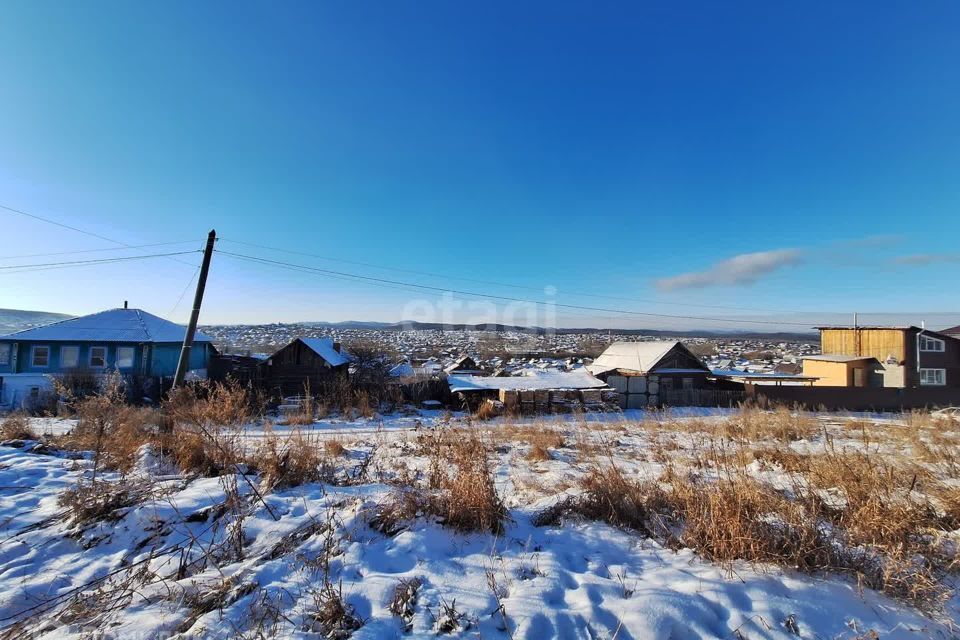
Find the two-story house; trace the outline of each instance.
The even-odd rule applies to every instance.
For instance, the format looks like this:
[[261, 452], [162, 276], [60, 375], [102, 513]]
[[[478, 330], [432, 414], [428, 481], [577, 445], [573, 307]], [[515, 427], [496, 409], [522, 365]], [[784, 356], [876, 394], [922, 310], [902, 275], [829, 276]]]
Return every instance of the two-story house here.
[[849, 369], [861, 366], [863, 371], [838, 372], [835, 378], [839, 380], [853, 380], [847, 384], [835, 383], [839, 386], [877, 386], [907, 388], [934, 386], [960, 387], [960, 338], [915, 326], [888, 326], [882, 327], [857, 326], [853, 327], [819, 327], [823, 357], [813, 357], [804, 361], [804, 373], [824, 378], [831, 375], [826, 369], [830, 367]]
[[[172, 377], [175, 373], [186, 328], [141, 310], [126, 308], [114, 309], [0, 336], [0, 406], [17, 407], [28, 405], [52, 387], [52, 377], [77, 372], [88, 372], [98, 376], [116, 370], [126, 378], [144, 383], [160, 382], [159, 378]], [[195, 375], [204, 376], [213, 352], [211, 338], [197, 331], [188, 367]]]

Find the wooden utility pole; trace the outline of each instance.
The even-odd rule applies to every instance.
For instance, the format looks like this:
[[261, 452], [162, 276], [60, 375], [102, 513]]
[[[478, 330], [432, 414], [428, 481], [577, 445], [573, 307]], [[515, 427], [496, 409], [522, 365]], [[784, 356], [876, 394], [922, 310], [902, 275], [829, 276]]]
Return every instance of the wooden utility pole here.
[[200, 270], [190, 321], [185, 335], [179, 360], [174, 379], [172, 388], [176, 388], [183, 384], [188, 365], [199, 316], [212, 255], [216, 238], [216, 231], [212, 229], [209, 233]]

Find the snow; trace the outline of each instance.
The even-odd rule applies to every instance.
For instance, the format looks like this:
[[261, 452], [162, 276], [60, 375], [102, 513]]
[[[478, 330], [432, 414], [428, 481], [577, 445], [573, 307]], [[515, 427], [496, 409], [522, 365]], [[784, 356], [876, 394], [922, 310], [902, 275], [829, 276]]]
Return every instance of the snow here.
[[[351, 637], [360, 639], [403, 637], [403, 623], [386, 609], [399, 579], [422, 579], [409, 637], [436, 637], [442, 603], [453, 604], [462, 615], [459, 636], [491, 638], [770, 638], [788, 640], [799, 638], [852, 638], [871, 629], [884, 639], [954, 638], [947, 626], [905, 605], [837, 576], [810, 576], [779, 568], [738, 563], [726, 568], [704, 561], [688, 548], [676, 552], [631, 532], [592, 522], [538, 528], [530, 522], [535, 513], [572, 491], [558, 486], [584, 469], [565, 451], [544, 462], [525, 462], [523, 445], [495, 457], [494, 478], [513, 519], [502, 536], [455, 533], [428, 519], [420, 519], [392, 538], [369, 526], [370, 515], [391, 491], [385, 481], [396, 466], [424, 464], [410, 451], [420, 432], [448, 427], [450, 418], [433, 411], [418, 415], [325, 420], [308, 429], [315, 435], [343, 437], [350, 456], [342, 463], [349, 468], [373, 452], [384, 475], [350, 487], [316, 483], [268, 494], [265, 499], [276, 520], [240, 477], [180, 478], [148, 448], [140, 450], [135, 472], [125, 478], [109, 473], [104, 478], [144, 494], [116, 520], [78, 529], [68, 523], [58, 496], [91, 473], [91, 460], [32, 453], [21, 447], [0, 446], [0, 626], [19, 619], [19, 614], [91, 582], [101, 598], [91, 613], [76, 603], [70, 616], [46, 616], [49, 627], [27, 627], [37, 637], [82, 638], [101, 628], [114, 638], [166, 638], [189, 625], [185, 637], [222, 638], [251, 637], [273, 606], [280, 614], [263, 636], [298, 638], [322, 637], [302, 629], [322, 579], [317, 565], [330, 539], [337, 549], [330, 559], [330, 577], [364, 623]], [[671, 414], [632, 412], [589, 431], [590, 438], [616, 438], [610, 453], [626, 471], [654, 478], [662, 466], [643, 457], [649, 435], [623, 426], [639, 418], [724, 420], [728, 411], [695, 409]], [[229, 512], [220, 519], [206, 515], [223, 506], [233, 483], [243, 498], [243, 558], [231, 558], [222, 547], [239, 518]], [[191, 598], [216, 591], [228, 578], [233, 586], [254, 585], [247, 594], [191, 619]], [[134, 593], [118, 588], [129, 575], [124, 568], [149, 570]], [[32, 425], [42, 431], [62, 432], [73, 426], [70, 420], [38, 419]], [[754, 463], [750, 471], [788, 485], [784, 471]], [[566, 417], [538, 423], [573, 431], [582, 428]], [[488, 580], [492, 574], [508, 621], [506, 631]], [[310, 534], [287, 549], [279, 543], [304, 530]], [[263, 436], [263, 429], [252, 424], [245, 432], [252, 442]], [[689, 434], [669, 434], [680, 447], [690, 446]], [[789, 445], [799, 451], [816, 445], [802, 440]], [[948, 611], [956, 620], [957, 603], [951, 600]], [[215, 563], [200, 563], [209, 554], [221, 558]], [[453, 417], [453, 422], [467, 427], [466, 417]], [[496, 422], [471, 427], [496, 430]], [[329, 538], [323, 530], [329, 523], [335, 536]]]
[[343, 353], [335, 348], [334, 342], [329, 338], [317, 338], [301, 337], [300, 340], [308, 347], [332, 366], [337, 366], [345, 364], [349, 362], [349, 358]]
[[453, 375], [448, 376], [448, 381], [451, 391], [502, 390], [557, 390], [603, 388], [608, 385], [584, 371], [563, 372], [554, 370], [529, 370], [522, 376], [508, 376], [504, 377]]

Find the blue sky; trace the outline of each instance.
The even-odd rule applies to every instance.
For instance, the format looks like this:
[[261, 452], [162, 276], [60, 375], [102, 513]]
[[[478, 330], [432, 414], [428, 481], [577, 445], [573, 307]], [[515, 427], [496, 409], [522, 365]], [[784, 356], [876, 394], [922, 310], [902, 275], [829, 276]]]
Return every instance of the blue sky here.
[[[219, 249], [367, 276], [489, 294], [627, 311], [715, 317], [891, 311], [915, 314], [955, 310], [960, 261], [960, 5], [954, 2], [726, 3], [463, 3], [441, 1], [409, 3], [91, 3], [7, 2], [0, 6], [0, 202], [129, 245], [182, 241], [186, 244], [121, 251], [115, 244], [0, 209], [0, 266], [195, 249], [213, 226], [224, 239]], [[443, 298], [437, 291], [390, 288], [251, 263], [215, 255], [202, 322], [394, 319], [440, 312]], [[193, 266], [166, 257], [151, 260], [1, 274], [0, 307], [87, 313], [124, 301], [181, 321], [188, 313]], [[558, 325], [682, 327], [698, 322], [557, 308]], [[504, 319], [511, 310], [474, 306], [453, 311], [456, 320]], [[15, 256], [106, 248], [112, 251], [50, 257]], [[284, 248], [286, 253], [241, 244], [237, 241]], [[545, 325], [547, 311], [538, 306], [535, 321]]]

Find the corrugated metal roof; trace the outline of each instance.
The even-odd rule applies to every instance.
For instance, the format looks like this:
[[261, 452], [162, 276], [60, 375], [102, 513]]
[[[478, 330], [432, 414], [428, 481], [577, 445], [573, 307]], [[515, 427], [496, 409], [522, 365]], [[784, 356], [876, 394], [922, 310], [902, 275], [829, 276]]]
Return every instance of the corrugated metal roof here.
[[299, 338], [303, 343], [326, 361], [332, 366], [338, 366], [349, 362], [349, 358], [343, 353], [335, 350], [333, 341], [329, 338]]
[[641, 373], [645, 373], [649, 371], [672, 349], [677, 345], [682, 344], [678, 341], [649, 341], [645, 342], [619, 342], [611, 344], [587, 369], [594, 374], [598, 374], [619, 369]]
[[[5, 340], [100, 342], [159, 343], [182, 343], [187, 328], [139, 309], [130, 309], [118, 308], [53, 323], [49, 325], [24, 330], [0, 337]], [[198, 330], [194, 338], [194, 342], [212, 342], [211, 338]]]
[[606, 383], [595, 378], [584, 370], [570, 372], [548, 371], [531, 372], [527, 375], [506, 377], [498, 377], [463, 375], [449, 375], [447, 380], [452, 392], [465, 391], [500, 390], [564, 390], [602, 388], [607, 387]]

